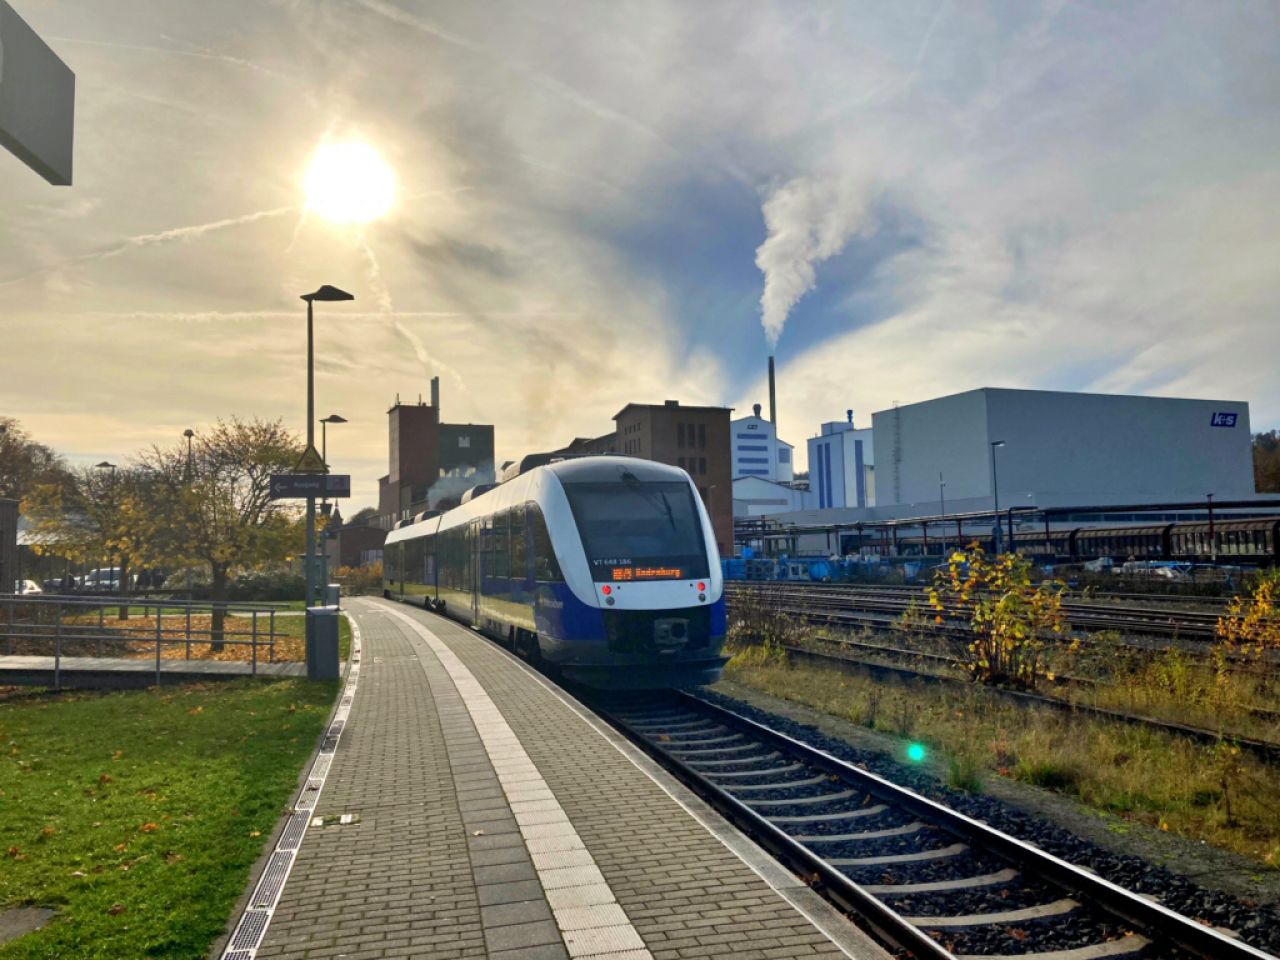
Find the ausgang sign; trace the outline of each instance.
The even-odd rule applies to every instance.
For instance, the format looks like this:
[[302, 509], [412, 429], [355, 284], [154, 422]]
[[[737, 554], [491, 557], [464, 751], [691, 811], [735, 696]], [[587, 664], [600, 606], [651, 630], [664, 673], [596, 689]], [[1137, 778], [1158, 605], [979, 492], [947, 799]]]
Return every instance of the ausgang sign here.
[[320, 474], [278, 474], [271, 477], [269, 495], [270, 499], [308, 498], [315, 497], [344, 498], [350, 497], [350, 475]]
[[70, 185], [72, 181], [72, 161], [75, 77], [73, 73], [4, 0], [0, 0], [0, 143], [53, 185]]

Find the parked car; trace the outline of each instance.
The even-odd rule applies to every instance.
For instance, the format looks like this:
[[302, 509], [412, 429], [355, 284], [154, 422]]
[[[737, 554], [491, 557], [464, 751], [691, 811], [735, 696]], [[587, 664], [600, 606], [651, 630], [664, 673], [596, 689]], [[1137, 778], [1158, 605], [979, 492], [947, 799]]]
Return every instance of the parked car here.
[[43, 593], [41, 586], [34, 581], [29, 579], [25, 579], [15, 581], [14, 593], [21, 595], [34, 595]]

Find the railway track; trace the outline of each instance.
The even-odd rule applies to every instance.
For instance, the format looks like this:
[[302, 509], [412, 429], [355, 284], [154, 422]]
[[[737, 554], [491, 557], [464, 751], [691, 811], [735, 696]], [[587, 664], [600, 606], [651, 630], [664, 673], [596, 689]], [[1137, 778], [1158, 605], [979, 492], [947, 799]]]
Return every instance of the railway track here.
[[735, 823], [803, 875], [841, 908], [865, 918], [887, 943], [916, 957], [945, 960], [1018, 956], [1024, 960], [1093, 960], [1104, 957], [1259, 959], [1269, 955], [1228, 935], [877, 775], [762, 724], [690, 694], [675, 693], [617, 702], [602, 711], [620, 730]]
[[[892, 589], [785, 583], [754, 584], [726, 583], [726, 592], [730, 600], [755, 594], [767, 597], [778, 609], [807, 615], [821, 613], [844, 616], [857, 614], [856, 620], [869, 623], [895, 619], [910, 609], [913, 601], [917, 607], [923, 607], [924, 596], [920, 588]], [[1215, 637], [1219, 612], [1100, 603], [1096, 601], [1066, 600], [1063, 604], [1064, 613], [1071, 626], [1078, 630], [1114, 630], [1126, 634], [1206, 640]]]

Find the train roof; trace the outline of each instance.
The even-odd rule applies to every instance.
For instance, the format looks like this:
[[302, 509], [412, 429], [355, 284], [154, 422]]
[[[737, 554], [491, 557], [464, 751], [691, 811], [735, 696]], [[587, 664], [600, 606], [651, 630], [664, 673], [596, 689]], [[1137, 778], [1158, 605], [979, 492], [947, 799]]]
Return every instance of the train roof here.
[[534, 469], [548, 471], [554, 474], [563, 482], [599, 482], [621, 480], [628, 474], [642, 482], [682, 480], [688, 475], [680, 468], [649, 460], [614, 455], [580, 457], [558, 461]]
[[[579, 483], [620, 482], [631, 477], [640, 482], [689, 481], [687, 473], [680, 468], [648, 460], [614, 455], [593, 455], [560, 460], [532, 469], [483, 492], [496, 493], [504, 489], [524, 485], [531, 489], [535, 486], [540, 475], [552, 474], [562, 483]], [[436, 523], [436, 528], [446, 528], [454, 517], [482, 512], [482, 494], [443, 514], [422, 515], [413, 522], [400, 524], [387, 534], [386, 543], [390, 544], [419, 536], [421, 523]]]

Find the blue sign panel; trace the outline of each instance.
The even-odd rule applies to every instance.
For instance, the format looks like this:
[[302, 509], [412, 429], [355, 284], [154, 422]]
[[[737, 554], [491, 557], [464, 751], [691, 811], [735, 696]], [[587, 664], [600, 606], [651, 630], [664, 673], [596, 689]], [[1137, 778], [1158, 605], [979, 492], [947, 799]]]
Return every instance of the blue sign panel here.
[[1238, 414], [1234, 412], [1216, 412], [1212, 414], [1211, 422], [1211, 426], [1216, 427], [1233, 428], [1236, 426]]

